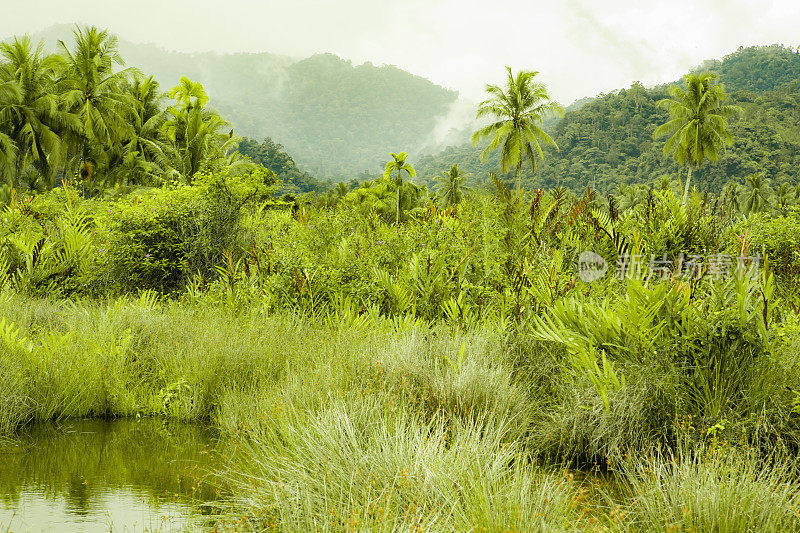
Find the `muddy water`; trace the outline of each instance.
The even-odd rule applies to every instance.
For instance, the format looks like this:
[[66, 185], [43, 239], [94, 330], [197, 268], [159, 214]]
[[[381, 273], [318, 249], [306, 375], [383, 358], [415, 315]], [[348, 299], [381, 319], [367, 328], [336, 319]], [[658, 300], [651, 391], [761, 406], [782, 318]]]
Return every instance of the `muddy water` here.
[[220, 465], [214, 431], [201, 426], [150, 419], [136, 420], [83, 420], [37, 424], [26, 429], [9, 442], [0, 443], [0, 533], [33, 531], [176, 531], [202, 529], [203, 514], [209, 508], [206, 504], [222, 497], [211, 472]]

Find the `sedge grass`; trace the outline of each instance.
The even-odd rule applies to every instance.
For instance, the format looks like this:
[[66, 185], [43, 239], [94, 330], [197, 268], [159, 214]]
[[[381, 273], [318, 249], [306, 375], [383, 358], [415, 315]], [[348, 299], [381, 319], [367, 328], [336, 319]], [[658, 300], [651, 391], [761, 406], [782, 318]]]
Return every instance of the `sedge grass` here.
[[[0, 343], [0, 436], [10, 436], [18, 426], [38, 420], [80, 417], [162, 416], [215, 423], [231, 445], [231, 463], [221, 474], [234, 489], [234, 512], [241, 521], [231, 527], [285, 530], [549, 530], [606, 529], [732, 531], [755, 523], [735, 510], [746, 509], [773, 530], [796, 528], [797, 487], [787, 472], [762, 466], [684, 461], [679, 468], [661, 462], [657, 477], [630, 466], [625, 476], [630, 489], [608, 497], [608, 504], [588, 503], [585, 487], [556, 468], [537, 466], [531, 458], [617, 457], [668, 443], [682, 399], [677, 378], [663, 362], [631, 369], [625, 387], [613, 394], [608, 412], [591, 386], [562, 373], [546, 351], [510, 349], [496, 329], [463, 331], [372, 316], [350, 325], [293, 313], [266, 314], [257, 306], [233, 313], [228, 307], [128, 298], [107, 302], [54, 302], [5, 293], [2, 314], [29, 343]], [[694, 504], [689, 522], [673, 493]], [[796, 416], [786, 413], [786, 433], [795, 432]], [[747, 480], [747, 494], [735, 492], [737, 478]], [[783, 367], [795, 367], [789, 357]]]
[[716, 449], [706, 453], [684, 453], [669, 457], [662, 456], [630, 463], [624, 468], [624, 476], [629, 488], [628, 529], [639, 531], [683, 532], [687, 531], [729, 533], [752, 532], [781, 532], [800, 531], [800, 484], [796, 464], [780, 456], [769, 460], [731, 449]]

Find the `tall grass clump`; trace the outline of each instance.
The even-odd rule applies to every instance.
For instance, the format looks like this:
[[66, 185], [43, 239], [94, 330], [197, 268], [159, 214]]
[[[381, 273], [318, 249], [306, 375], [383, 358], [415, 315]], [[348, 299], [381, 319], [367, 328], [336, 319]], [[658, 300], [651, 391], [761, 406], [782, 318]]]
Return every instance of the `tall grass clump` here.
[[561, 530], [578, 526], [582, 522], [581, 489], [562, 475], [541, 471], [527, 465], [519, 445], [505, 440], [512, 424], [509, 418], [490, 419], [474, 422], [455, 422], [440, 418], [423, 421], [405, 406], [387, 410], [385, 395], [366, 397], [353, 395], [336, 400], [317, 412], [276, 427], [265, 427], [246, 441], [247, 469], [226, 473], [234, 482], [238, 505], [247, 515], [253, 528], [284, 530], [456, 530], [523, 530], [536, 531]]
[[248, 391], [231, 386], [220, 398], [219, 423], [230, 431], [239, 447], [236, 464], [223, 476], [234, 481], [237, 507], [255, 526], [282, 530], [397, 529], [412, 528], [462, 530], [471, 528], [533, 530], [562, 529], [582, 516], [577, 507], [584, 492], [564, 480], [562, 475], [545, 473], [532, 466], [522, 444], [529, 419], [526, 392], [514, 379], [508, 354], [497, 334], [476, 331], [463, 333], [446, 328], [421, 325], [403, 328], [395, 320], [378, 318], [366, 332], [353, 327], [333, 331], [324, 329], [318, 344], [310, 346], [306, 365], [288, 368], [280, 387]]
[[525, 392], [515, 385], [500, 339], [495, 334], [478, 331], [467, 334], [453, 330], [374, 316], [367, 325], [337, 325], [324, 318], [305, 317], [296, 313], [264, 313], [258, 306], [236, 314], [222, 306], [161, 301], [154, 293], [143, 292], [140, 297], [123, 297], [107, 302], [52, 302], [11, 294], [3, 318], [13, 325], [14, 344], [3, 344], [4, 430], [30, 421], [85, 416], [111, 417], [139, 415], [159, 415], [188, 420], [214, 420], [226, 429], [235, 430], [287, 399], [311, 412], [328, 402], [326, 395], [357, 391], [361, 394], [390, 393], [391, 402], [404, 402], [429, 418], [442, 414], [467, 421], [494, 414], [525, 412]]
[[760, 459], [748, 453], [717, 450], [707, 454], [685, 452], [675, 456], [629, 463], [624, 469], [624, 474], [632, 499], [628, 508], [629, 528], [635, 531], [692, 531], [725, 533], [754, 532], [783, 532], [800, 530], [800, 485], [796, 464], [780, 458]]
[[231, 316], [216, 308], [188, 307], [172, 302], [162, 302], [147, 293], [138, 298], [125, 297], [109, 302], [55, 303], [13, 295], [4, 313], [8, 323], [15, 324], [16, 339], [24, 339], [24, 345], [2, 349], [4, 401], [7, 405], [3, 415], [5, 431], [29, 421], [91, 416], [104, 417], [156, 415], [188, 420], [210, 420], [217, 411], [223, 392], [234, 387], [250, 391], [280, 386], [287, 367], [302, 365], [309, 346], [321, 337], [310, 328], [303, 327], [303, 319], [289, 315], [263, 316]]

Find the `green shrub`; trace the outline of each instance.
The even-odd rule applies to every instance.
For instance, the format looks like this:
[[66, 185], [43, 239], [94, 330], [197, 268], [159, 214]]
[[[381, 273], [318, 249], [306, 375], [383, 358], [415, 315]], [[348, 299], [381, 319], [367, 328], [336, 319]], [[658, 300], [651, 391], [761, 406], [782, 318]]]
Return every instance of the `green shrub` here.
[[81, 198], [75, 190], [58, 188], [45, 195], [40, 195], [31, 201], [5, 207], [0, 216], [0, 286], [7, 280], [18, 290], [34, 294], [60, 295], [64, 296], [88, 292], [96, 260], [94, 248], [97, 233], [94, 229], [95, 203]]
[[192, 186], [182, 185], [150, 190], [110, 203], [98, 222], [103, 231], [98, 251], [102, 259], [103, 284], [117, 292], [123, 292], [152, 289], [167, 293], [175, 292], [183, 288], [191, 275], [199, 273], [202, 277], [216, 277], [215, 267], [223, 265], [225, 253], [241, 255], [239, 224], [247, 201], [254, 197], [260, 189], [257, 174], [242, 178], [229, 177], [223, 174], [198, 176]]
[[553, 410], [543, 416], [548, 421], [543, 430], [550, 437], [540, 440], [547, 452], [570, 456], [588, 455], [602, 458], [632, 448], [649, 448], [659, 445], [674, 447], [681, 432], [672, 427], [676, 420], [691, 419], [685, 430], [696, 440], [722, 439], [760, 444], [774, 444], [777, 439], [796, 440], [789, 420], [792, 400], [790, 392], [796, 381], [792, 373], [786, 373], [786, 366], [773, 351], [774, 287], [771, 276], [763, 272], [760, 282], [749, 276], [687, 284], [667, 283], [648, 285], [630, 279], [622, 295], [609, 295], [606, 302], [594, 296], [574, 297], [556, 304], [535, 323], [534, 338], [555, 344], [552, 353], [562, 370]]
[[773, 216], [763, 213], [755, 213], [737, 223], [731, 230], [728, 240], [730, 250], [747, 255], [765, 254], [769, 262], [769, 266], [775, 273], [781, 282], [786, 285], [787, 292], [792, 292], [797, 289], [800, 276], [800, 233], [797, 229], [800, 225], [800, 208], [791, 208], [790, 213], [785, 215]]

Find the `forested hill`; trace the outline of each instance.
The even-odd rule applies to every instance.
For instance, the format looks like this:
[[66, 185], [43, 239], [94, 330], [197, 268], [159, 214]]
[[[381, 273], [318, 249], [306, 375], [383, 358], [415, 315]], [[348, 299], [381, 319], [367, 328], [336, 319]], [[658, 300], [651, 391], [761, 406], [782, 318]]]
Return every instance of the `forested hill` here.
[[741, 47], [735, 52], [726, 56], [721, 60], [710, 60], [703, 63], [697, 70], [716, 72], [725, 84], [727, 90], [732, 91], [742, 90], [760, 92], [775, 90], [796, 80], [800, 79], [800, 53], [792, 49], [778, 45], [767, 46]]
[[[548, 149], [534, 176], [527, 165], [522, 182], [528, 187], [564, 185], [577, 190], [591, 185], [605, 191], [616, 190], [619, 184], [645, 183], [683, 176], [684, 172], [673, 160], [662, 153], [663, 140], [653, 140], [653, 130], [668, 119], [666, 112], [655, 105], [657, 101], [667, 96], [667, 87], [648, 88], [636, 83], [629, 88], [602, 95], [576, 110], [567, 111], [563, 119], [551, 127], [550, 132], [561, 152]], [[775, 46], [742, 48], [719, 61], [708, 61], [701, 67], [718, 73], [733, 102], [744, 108], [745, 114], [731, 122], [735, 142], [714, 166], [706, 163], [695, 175], [698, 188], [718, 191], [729, 179], [741, 182], [750, 174], [760, 173], [777, 185], [781, 183], [798, 184], [800, 177], [800, 55], [788, 47]], [[479, 159], [481, 147], [451, 147], [436, 155], [421, 158], [416, 166], [420, 179], [426, 181], [456, 162], [477, 181], [483, 181], [488, 173], [498, 167], [496, 155], [483, 164]]]
[[301, 167], [318, 177], [350, 178], [365, 170], [375, 171], [381, 167], [389, 153], [421, 146], [430, 136], [439, 118], [444, 116], [457, 97], [456, 92], [446, 90], [421, 77], [415, 76], [392, 66], [378, 67], [368, 63], [358, 66], [329, 54], [322, 54], [295, 63], [287, 67], [281, 89], [274, 94], [239, 102], [219, 98], [218, 109], [244, 132], [259, 139], [268, 136], [280, 140]]
[[[301, 168], [320, 178], [351, 178], [366, 170], [379, 171], [390, 151], [412, 151], [428, 142], [439, 118], [445, 116], [458, 94], [393, 66], [356, 65], [328, 53], [300, 59], [264, 53], [252, 54], [182, 53], [163, 50], [152, 44], [138, 44], [120, 39], [119, 48], [128, 65], [154, 75], [164, 89], [174, 86], [183, 75], [203, 84], [211, 99], [211, 105], [236, 127], [237, 134], [261, 140], [269, 137], [285, 146]], [[34, 40], [43, 40], [49, 49], [54, 49], [58, 40], [72, 41], [73, 25], [59, 25], [32, 36]]]

